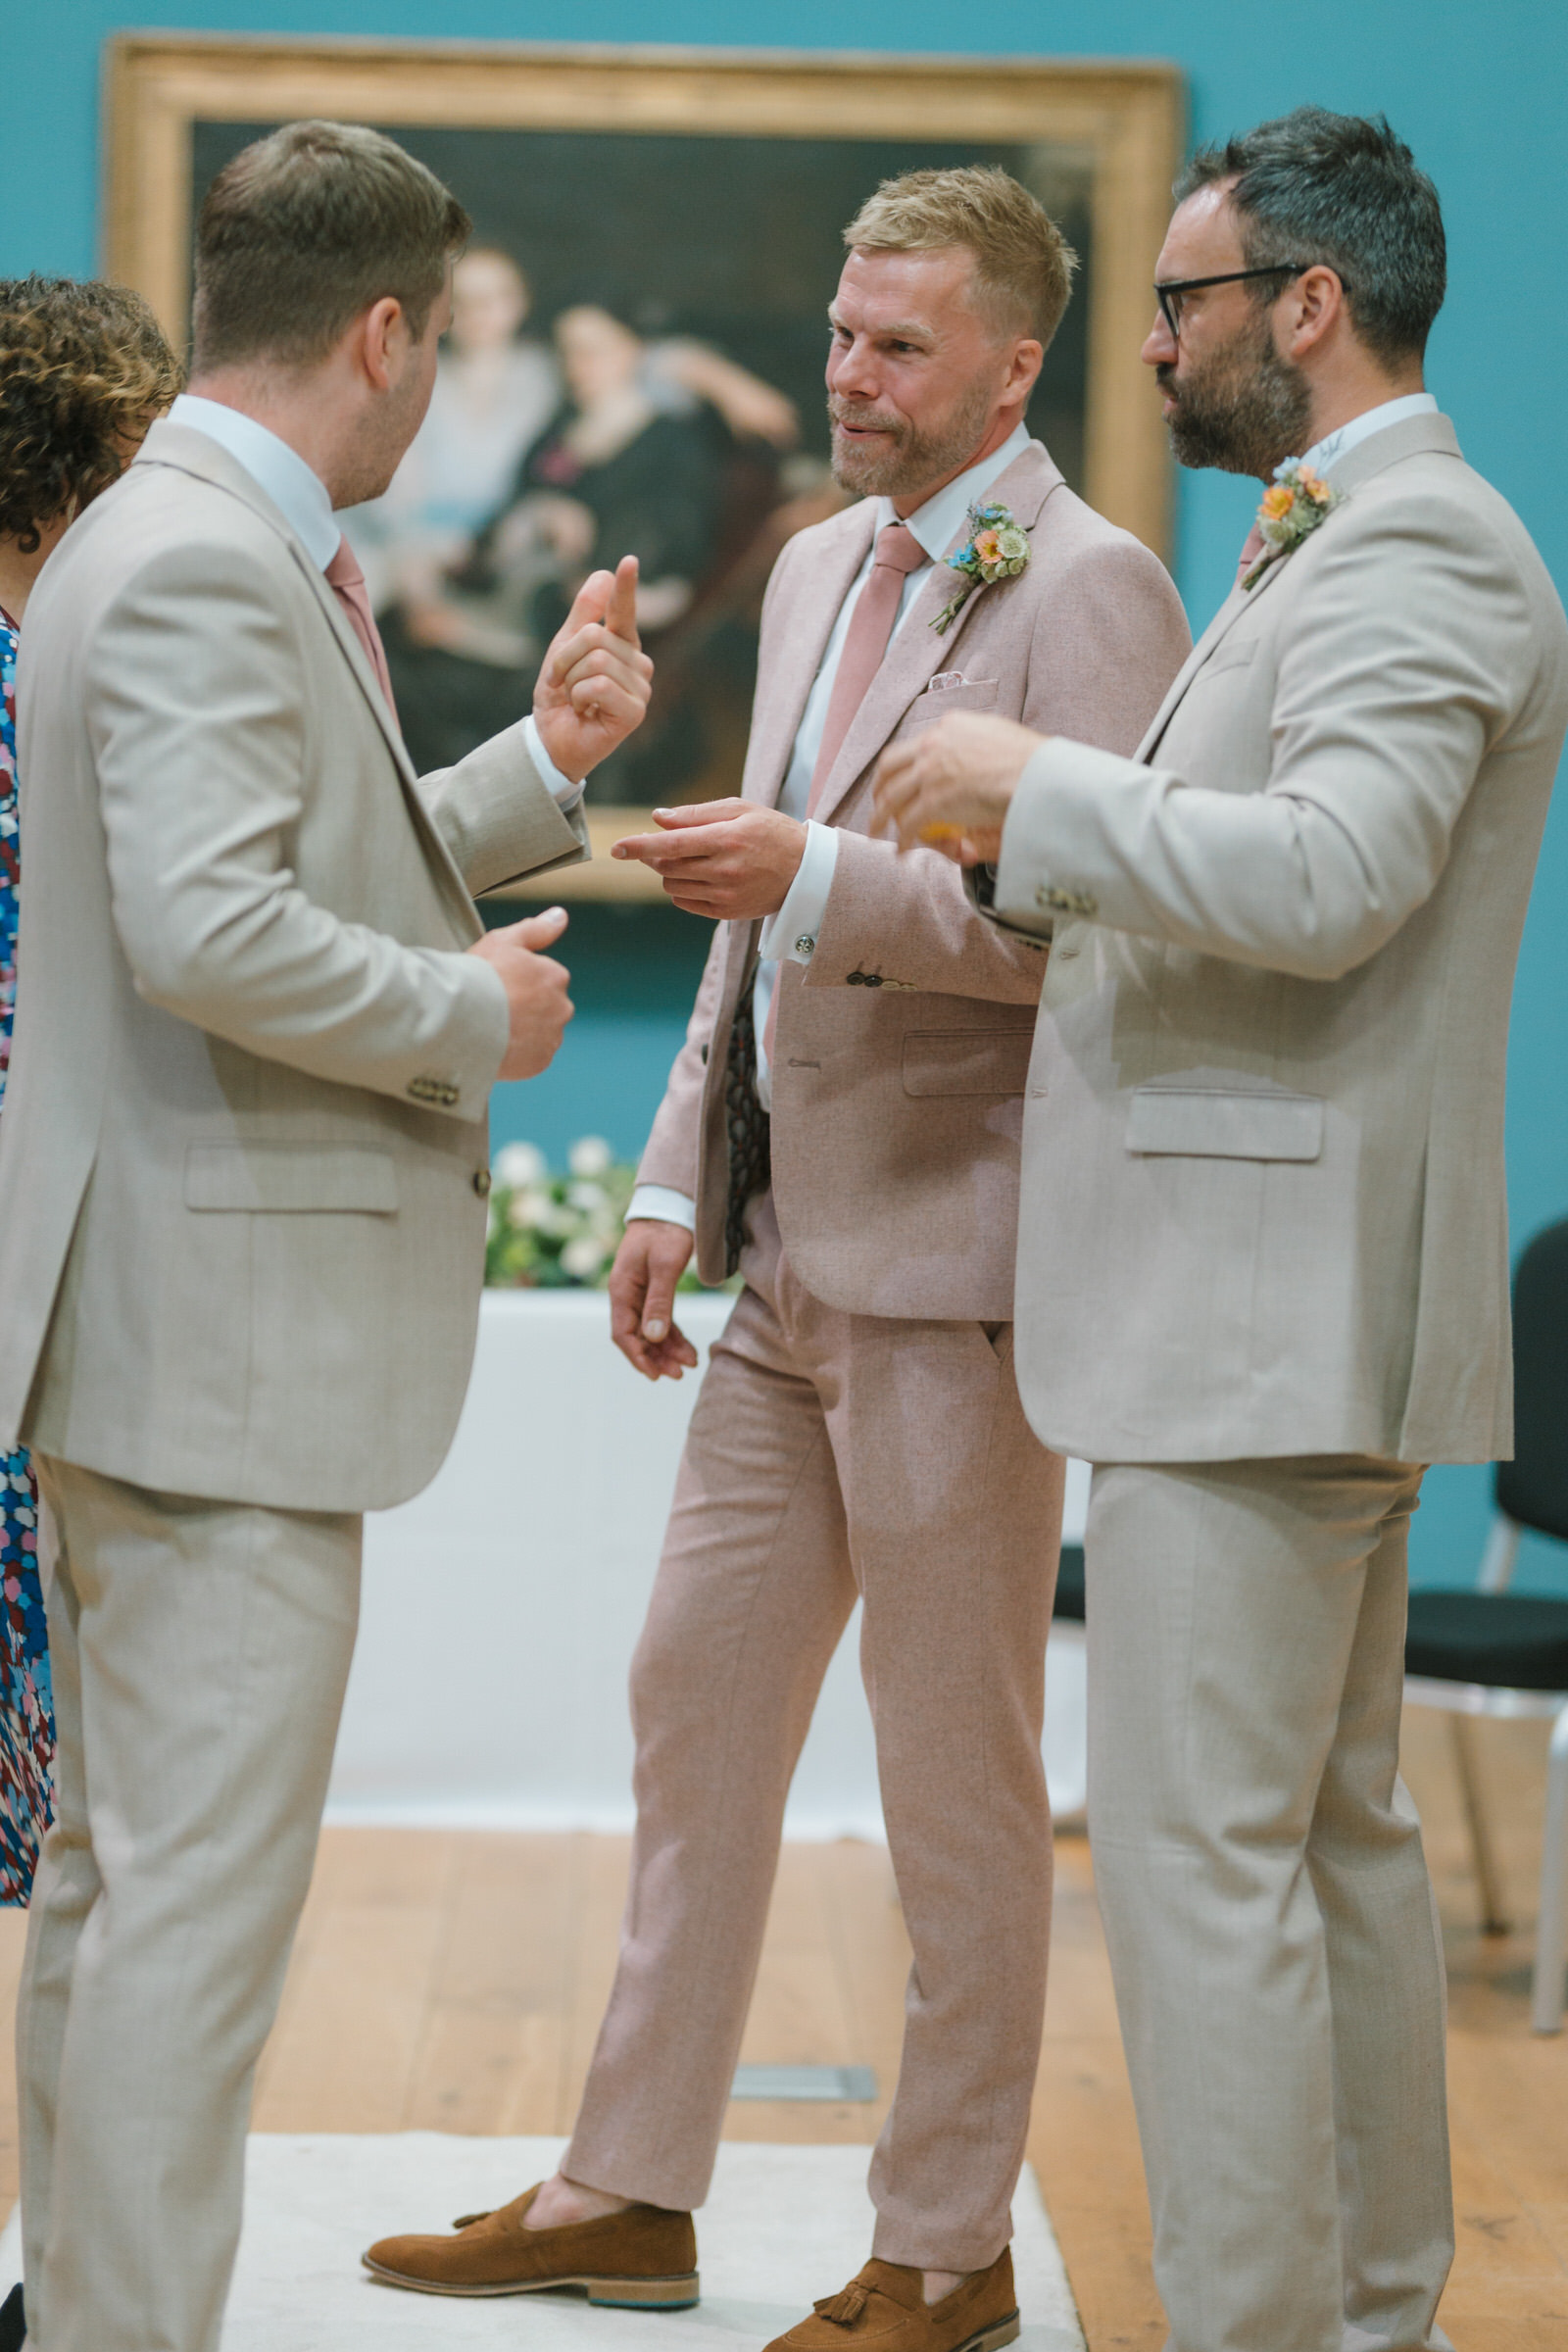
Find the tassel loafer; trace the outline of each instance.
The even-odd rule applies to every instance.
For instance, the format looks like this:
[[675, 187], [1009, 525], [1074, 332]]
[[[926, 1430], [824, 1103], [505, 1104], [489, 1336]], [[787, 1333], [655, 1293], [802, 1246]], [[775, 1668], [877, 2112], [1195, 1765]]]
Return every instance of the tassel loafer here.
[[504, 2296], [570, 2286], [585, 2289], [589, 2303], [636, 2309], [688, 2309], [701, 2299], [695, 2230], [691, 2215], [640, 2204], [592, 2221], [531, 2230], [523, 2220], [537, 2192], [537, 2185], [496, 2211], [460, 2217], [451, 2235], [403, 2235], [378, 2240], [361, 2257], [365, 2266], [378, 2280], [414, 2291], [454, 2296]]

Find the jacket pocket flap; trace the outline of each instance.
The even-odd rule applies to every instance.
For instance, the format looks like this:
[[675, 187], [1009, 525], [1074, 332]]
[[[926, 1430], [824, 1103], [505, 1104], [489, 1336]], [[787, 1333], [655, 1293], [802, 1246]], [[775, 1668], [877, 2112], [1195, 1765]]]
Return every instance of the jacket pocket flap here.
[[232, 1143], [188, 1145], [184, 1172], [184, 1205], [203, 1211], [357, 1211], [389, 1214], [397, 1209], [396, 1172], [391, 1152], [374, 1147], [296, 1147]]
[[1324, 1104], [1320, 1098], [1303, 1095], [1148, 1087], [1133, 1093], [1125, 1143], [1128, 1152], [1298, 1161], [1314, 1161], [1321, 1153]]
[[910, 1097], [1024, 1094], [1033, 1040], [1033, 1025], [1012, 1030], [962, 1030], [907, 1033], [904, 1039], [902, 1071], [904, 1090]]

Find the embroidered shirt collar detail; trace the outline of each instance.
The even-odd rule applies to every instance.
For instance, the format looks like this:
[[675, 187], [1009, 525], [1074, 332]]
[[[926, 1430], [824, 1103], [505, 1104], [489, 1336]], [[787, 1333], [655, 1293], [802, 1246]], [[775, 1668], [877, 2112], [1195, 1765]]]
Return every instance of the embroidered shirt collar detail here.
[[1303, 454], [1299, 464], [1321, 473], [1373, 434], [1415, 416], [1440, 413], [1438, 401], [1431, 393], [1424, 391], [1391, 400], [1365, 412], [1321, 439]]

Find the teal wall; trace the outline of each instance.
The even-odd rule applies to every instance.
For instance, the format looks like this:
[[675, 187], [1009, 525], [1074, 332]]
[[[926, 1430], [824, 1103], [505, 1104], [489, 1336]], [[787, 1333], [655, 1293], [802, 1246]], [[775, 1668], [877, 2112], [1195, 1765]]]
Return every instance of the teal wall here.
[[[1568, 384], [1568, 231], [1563, 124], [1568, 116], [1568, 16], [1559, 0], [1321, 0], [1306, 14], [1259, 10], [1252, 0], [996, 1], [980, 18], [922, 0], [869, 23], [817, 0], [785, 0], [744, 24], [747, 38], [780, 47], [1156, 57], [1176, 61], [1188, 75], [1194, 135], [1213, 136], [1308, 100], [1350, 111], [1386, 111], [1440, 185], [1450, 236], [1450, 297], [1432, 343], [1430, 382], [1456, 421], [1468, 456], [1525, 514], [1560, 585], [1568, 585], [1568, 475], [1561, 425]], [[88, 272], [95, 260], [99, 61], [104, 36], [122, 25], [373, 36], [729, 43], [738, 16], [720, 0], [603, 0], [591, 17], [557, 0], [530, 6], [488, 0], [160, 0], [139, 20], [108, 0], [4, 0], [6, 119], [0, 145], [0, 271]], [[586, 1129], [634, 1150], [679, 1029], [678, 1004], [697, 948], [659, 913], [618, 917], [584, 913], [566, 951], [582, 1011], [559, 1069], [499, 1106], [498, 1128], [531, 1132], [553, 1152]], [[1510, 1058], [1510, 1187], [1516, 1238], [1568, 1208], [1568, 1084], [1564, 1084], [1563, 1014], [1568, 998], [1568, 813], [1558, 796], [1520, 962]], [[1256, 492], [1242, 480], [1182, 476], [1177, 579], [1198, 626], [1222, 598]], [[1481, 1472], [1435, 1472], [1416, 1535], [1417, 1571], [1427, 1580], [1463, 1581], [1485, 1531], [1488, 1483]], [[1544, 1546], [1531, 1574], [1560, 1573]]]

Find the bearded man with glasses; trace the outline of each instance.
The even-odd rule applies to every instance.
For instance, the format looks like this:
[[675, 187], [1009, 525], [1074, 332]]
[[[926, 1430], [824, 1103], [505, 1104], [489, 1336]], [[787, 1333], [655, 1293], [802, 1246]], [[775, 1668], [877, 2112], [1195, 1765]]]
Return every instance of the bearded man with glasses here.
[[1520, 519], [1462, 461], [1454, 429], [1423, 387], [1423, 347], [1446, 289], [1438, 194], [1387, 124], [1301, 109], [1194, 161], [1157, 266], [1158, 318], [1144, 349], [1180, 460], [1257, 476], [1268, 486], [1230, 593], [1131, 760], [969, 714], [883, 756], [877, 803], [906, 845], [931, 839], [979, 873], [998, 921], [1053, 939], [1026, 1106], [1016, 1321], [1020, 1392], [1040, 1437], [1096, 1464], [1088, 1528], [1091, 1837], [1145, 2153], [1172, 2352], [1427, 2352], [1453, 2247], [1444, 2093], [1444, 1967], [1417, 1821], [1397, 1778], [1408, 1525], [1428, 1462], [1494, 1460], [1512, 1447], [1502, 1087], [1513, 965], [1568, 711], [1568, 623]]

